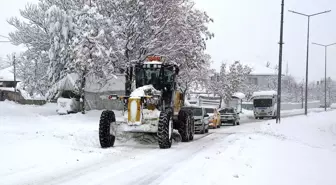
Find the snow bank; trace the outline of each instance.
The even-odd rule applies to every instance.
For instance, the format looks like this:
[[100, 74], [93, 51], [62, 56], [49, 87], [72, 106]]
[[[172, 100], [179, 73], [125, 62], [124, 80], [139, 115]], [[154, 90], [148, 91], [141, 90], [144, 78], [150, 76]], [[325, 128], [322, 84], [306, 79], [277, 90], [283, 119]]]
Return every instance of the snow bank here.
[[[20, 180], [30, 177], [24, 173], [30, 173], [34, 174], [49, 170], [64, 168], [71, 164], [75, 165], [81, 164], [81, 161], [88, 160], [99, 157], [107, 153], [111, 153], [111, 151], [102, 151], [99, 146], [98, 133], [98, 124], [101, 111], [89, 111], [86, 115], [76, 114], [61, 116], [56, 114], [57, 103], [49, 103], [43, 106], [31, 105], [20, 105], [10, 101], [0, 102], [0, 147], [1, 145], [0, 160], [1, 165], [0, 172], [0, 184], [23, 184]], [[117, 117], [122, 113], [116, 112]]]
[[259, 128], [247, 126], [243, 129], [237, 130], [237, 128], [228, 129], [227, 133], [234, 133], [224, 139], [222, 136], [225, 132], [221, 132], [222, 139], [218, 139], [212, 146], [205, 149], [189, 160], [181, 165], [177, 171], [169, 176], [162, 184], [166, 185], [173, 184], [177, 185], [188, 184], [216, 184], [245, 185], [295, 185], [299, 184], [312, 185], [319, 184], [330, 185], [334, 185], [336, 178], [334, 174], [336, 167], [336, 160], [335, 156], [336, 148], [336, 123], [334, 119], [335, 112], [327, 112], [329, 113], [312, 114], [307, 117], [303, 116], [283, 119], [281, 123], [276, 125], [273, 121], [269, 121], [262, 124]]

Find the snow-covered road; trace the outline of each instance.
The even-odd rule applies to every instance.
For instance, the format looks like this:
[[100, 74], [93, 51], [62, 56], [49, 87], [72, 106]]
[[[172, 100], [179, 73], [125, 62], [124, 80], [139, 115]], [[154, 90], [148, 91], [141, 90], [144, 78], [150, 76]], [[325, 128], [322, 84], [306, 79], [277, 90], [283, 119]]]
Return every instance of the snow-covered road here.
[[283, 119], [281, 125], [275, 125], [273, 120], [246, 123], [236, 127], [228, 126], [213, 130], [208, 135], [197, 135], [195, 141], [188, 143], [175, 143], [169, 150], [160, 150], [156, 144], [140, 145], [134, 141], [118, 142], [114, 148], [104, 149], [99, 148], [97, 122], [101, 111], [93, 111], [85, 115], [78, 114], [63, 116], [55, 115], [54, 105], [48, 105], [41, 107], [16, 105], [10, 102], [0, 102], [0, 145], [2, 149], [0, 153], [0, 185], [65, 185], [86, 184], [93, 185], [116, 184], [120, 185], [135, 184], [203, 184], [294, 184], [323, 184], [332, 185], [335, 180], [333, 173], [336, 168], [336, 160], [334, 156], [336, 149], [336, 131], [335, 112], [319, 113], [311, 113], [308, 117], [302, 116]]

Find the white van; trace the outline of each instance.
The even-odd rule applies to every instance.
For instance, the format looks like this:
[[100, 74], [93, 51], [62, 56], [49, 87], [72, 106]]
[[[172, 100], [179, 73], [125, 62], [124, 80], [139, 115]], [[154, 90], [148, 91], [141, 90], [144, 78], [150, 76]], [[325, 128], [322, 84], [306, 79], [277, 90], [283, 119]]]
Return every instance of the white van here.
[[255, 119], [259, 119], [270, 118], [275, 119], [277, 116], [277, 92], [275, 91], [261, 91], [257, 92], [254, 92], [252, 96], [253, 106], [254, 115]]

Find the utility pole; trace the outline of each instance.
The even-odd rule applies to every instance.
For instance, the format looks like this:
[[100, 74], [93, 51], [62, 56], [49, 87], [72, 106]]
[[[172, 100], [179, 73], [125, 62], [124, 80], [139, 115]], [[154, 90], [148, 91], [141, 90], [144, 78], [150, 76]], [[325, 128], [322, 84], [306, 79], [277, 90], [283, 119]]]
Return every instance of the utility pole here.
[[308, 19], [307, 36], [307, 43], [306, 60], [306, 81], [305, 98], [305, 115], [309, 114], [308, 113], [308, 73], [309, 55], [309, 46], [310, 28], [310, 18], [314, 16], [322, 14], [331, 12], [331, 10], [326, 11], [313, 14], [308, 15], [308, 14], [301, 13], [290, 10], [289, 11], [289, 12], [303, 16], [307, 17]]
[[284, 15], [284, 0], [282, 0], [281, 7], [281, 15], [280, 30], [280, 34], [279, 51], [279, 56], [278, 73], [278, 84], [277, 101], [277, 116], [276, 123], [280, 123], [281, 111], [281, 86], [282, 68], [282, 55], [283, 41], [283, 33]]
[[13, 70], [14, 78], [14, 84], [15, 82], [14, 90], [16, 93], [16, 62], [15, 53], [13, 56], [13, 64], [14, 72]]
[[316, 43], [312, 43], [312, 44], [324, 47], [325, 57], [325, 76], [324, 80], [325, 82], [324, 86], [325, 84], [324, 91], [325, 91], [324, 93], [325, 97], [324, 95], [325, 107], [325, 111], [327, 111], [327, 50], [329, 46], [336, 45], [336, 43], [334, 43], [327, 45], [320, 44]]
[[301, 96], [302, 110], [304, 107], [304, 102], [303, 104], [304, 100], [303, 88], [303, 84], [302, 82], [301, 91]]
[[14, 80], [14, 99], [16, 103], [17, 101], [17, 95], [16, 97], [17, 90], [16, 85], [17, 87], [16, 76], [16, 61], [15, 54], [13, 54], [13, 64], [14, 72], [13, 70]]

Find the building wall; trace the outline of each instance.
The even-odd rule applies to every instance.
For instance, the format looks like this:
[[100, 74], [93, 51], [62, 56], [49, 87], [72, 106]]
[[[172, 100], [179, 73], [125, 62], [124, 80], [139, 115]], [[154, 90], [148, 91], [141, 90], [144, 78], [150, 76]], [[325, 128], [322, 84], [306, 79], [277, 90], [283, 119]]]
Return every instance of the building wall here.
[[256, 86], [262, 90], [269, 90], [274, 87], [275, 84], [274, 84], [277, 80], [277, 75], [249, 75], [247, 78], [247, 83], [252, 84]]

